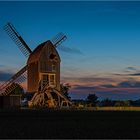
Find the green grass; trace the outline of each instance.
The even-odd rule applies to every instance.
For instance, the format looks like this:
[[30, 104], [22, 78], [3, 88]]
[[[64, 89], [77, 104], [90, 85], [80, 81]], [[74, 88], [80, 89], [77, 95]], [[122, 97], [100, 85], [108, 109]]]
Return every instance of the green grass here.
[[44, 110], [11, 110], [7, 111], [5, 110], [1, 110], [0, 113], [0, 138], [73, 138], [127, 138], [140, 138], [140, 112], [138, 111], [84, 111], [70, 111], [62, 110], [64, 111]]

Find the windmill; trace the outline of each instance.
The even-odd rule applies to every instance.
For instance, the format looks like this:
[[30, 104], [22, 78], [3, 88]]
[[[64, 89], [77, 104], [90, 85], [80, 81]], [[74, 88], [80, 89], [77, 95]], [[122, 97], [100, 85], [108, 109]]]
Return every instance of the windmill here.
[[[10, 23], [7, 23], [4, 27], [4, 29], [10, 37], [16, 44], [24, 55], [28, 58], [26, 66], [22, 68], [14, 75], [0, 87], [2, 97], [3, 96], [8, 96], [11, 92], [13, 90], [16, 88], [15, 84], [11, 84], [16, 81], [16, 82], [20, 84], [21, 83], [26, 79], [26, 74], [27, 76], [27, 93], [31, 94], [33, 93], [34, 94], [32, 98], [29, 102], [29, 106], [34, 106], [49, 107], [47, 108], [54, 107], [58, 107], [67, 106], [71, 105], [71, 101], [61, 93], [60, 88], [60, 57], [56, 49], [67, 37], [62, 33], [57, 34], [52, 40], [48, 40], [44, 42], [39, 45], [32, 51], [25, 41], [23, 39], [20, 34], [16, 31], [15, 27]], [[4, 90], [9, 86], [8, 90]]]

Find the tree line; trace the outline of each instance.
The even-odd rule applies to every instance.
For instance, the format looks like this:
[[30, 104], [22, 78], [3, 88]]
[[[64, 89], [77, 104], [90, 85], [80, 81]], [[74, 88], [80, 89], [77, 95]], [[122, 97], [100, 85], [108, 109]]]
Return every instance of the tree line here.
[[85, 98], [87, 99], [77, 100], [73, 100], [73, 102], [74, 102], [76, 106], [91, 107], [99, 106], [102, 107], [114, 107], [112, 106], [116, 107], [120, 107], [123, 106], [121, 107], [136, 106], [140, 106], [140, 99], [133, 101], [135, 100], [112, 100], [108, 98], [101, 100], [99, 100], [99, 97], [95, 94], [87, 94], [89, 95]]

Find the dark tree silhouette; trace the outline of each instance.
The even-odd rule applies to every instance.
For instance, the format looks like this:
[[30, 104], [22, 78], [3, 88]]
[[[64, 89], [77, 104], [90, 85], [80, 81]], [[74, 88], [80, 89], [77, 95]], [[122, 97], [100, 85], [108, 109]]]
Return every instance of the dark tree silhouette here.
[[67, 97], [68, 99], [72, 98], [69, 96], [69, 89], [72, 87], [67, 83], [68, 84], [63, 84], [63, 82], [60, 86], [61, 90], [61, 93]]
[[96, 106], [96, 105], [98, 101], [98, 97], [94, 94], [89, 94], [87, 97], [87, 101], [88, 105], [92, 106]]

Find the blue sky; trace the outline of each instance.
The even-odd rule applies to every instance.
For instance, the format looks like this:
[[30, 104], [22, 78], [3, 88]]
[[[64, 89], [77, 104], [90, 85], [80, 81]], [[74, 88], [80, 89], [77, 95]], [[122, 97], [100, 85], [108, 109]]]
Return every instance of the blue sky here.
[[[62, 60], [61, 67], [61, 81], [72, 84], [71, 95], [74, 98], [85, 98], [90, 93], [95, 92], [102, 98], [108, 98], [133, 99], [140, 98], [140, 88], [136, 86], [132, 87], [131, 84], [135, 84], [140, 82], [139, 74], [140, 70], [139, 64], [140, 60], [139, 52], [140, 54], [140, 2], [91, 2], [51, 2], [2, 2], [1, 0], [0, 5], [0, 60], [1, 82], [6, 72], [6, 75], [5, 81], [9, 73], [14, 73], [26, 63], [26, 59], [18, 49], [11, 39], [9, 38], [3, 30], [3, 26], [9, 21], [13, 24], [25, 40], [32, 50], [40, 43], [52, 38], [54, 36], [59, 32], [62, 32], [66, 34], [68, 38], [58, 49]], [[136, 90], [128, 93], [129, 87], [122, 87], [118, 86], [121, 82], [130, 83], [130, 87]], [[103, 85], [109, 85], [116, 86], [111, 88], [111, 90]], [[119, 90], [116, 94], [116, 88]]]

